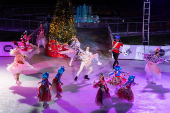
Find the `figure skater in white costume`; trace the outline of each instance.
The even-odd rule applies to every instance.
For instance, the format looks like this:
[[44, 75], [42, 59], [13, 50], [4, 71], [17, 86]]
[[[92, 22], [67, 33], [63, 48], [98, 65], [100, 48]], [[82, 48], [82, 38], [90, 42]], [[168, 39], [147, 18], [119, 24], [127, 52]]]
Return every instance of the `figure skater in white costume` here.
[[87, 46], [85, 47], [86, 51], [84, 52], [81, 51], [79, 54], [81, 59], [82, 59], [80, 67], [78, 72], [77, 73], [77, 74], [74, 80], [77, 81], [78, 77], [80, 73], [84, 67], [84, 66], [89, 69], [88, 73], [85, 75], [84, 79], [88, 79], [89, 80], [88, 76], [93, 70], [92, 66], [92, 62], [98, 62], [98, 66], [99, 65], [103, 64], [99, 62], [98, 57], [98, 53], [97, 53], [93, 55], [90, 51], [89, 53], [89, 46]]

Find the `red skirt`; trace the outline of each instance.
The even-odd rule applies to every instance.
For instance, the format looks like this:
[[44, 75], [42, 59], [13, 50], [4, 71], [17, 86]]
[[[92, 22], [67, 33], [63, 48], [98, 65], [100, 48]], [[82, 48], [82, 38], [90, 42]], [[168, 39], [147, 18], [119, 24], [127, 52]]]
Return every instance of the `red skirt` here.
[[122, 77], [113, 77], [111, 81], [107, 82], [110, 84], [116, 87], [119, 86], [124, 86], [122, 85], [126, 83], [126, 79]]
[[39, 101], [47, 101], [47, 102], [51, 101], [51, 94], [49, 88], [46, 86], [41, 85], [39, 88], [39, 92], [38, 95]]
[[60, 82], [54, 78], [52, 83], [51, 92], [54, 94], [59, 94], [63, 92], [61, 86]]
[[123, 87], [124, 88], [119, 88], [116, 94], [120, 99], [124, 99], [130, 102], [134, 101], [134, 96], [132, 91], [131, 88], [127, 88]]
[[99, 106], [109, 105], [112, 101], [111, 97], [109, 92], [105, 92], [107, 91], [101, 89], [100, 87], [99, 89], [96, 96], [95, 101], [95, 103]]

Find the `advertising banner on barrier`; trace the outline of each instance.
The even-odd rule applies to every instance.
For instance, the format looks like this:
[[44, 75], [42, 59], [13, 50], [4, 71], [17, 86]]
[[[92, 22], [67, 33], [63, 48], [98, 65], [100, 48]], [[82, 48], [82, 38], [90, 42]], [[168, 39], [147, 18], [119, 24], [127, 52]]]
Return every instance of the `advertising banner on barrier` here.
[[119, 59], [130, 59], [143, 60], [144, 46], [142, 45], [122, 45], [124, 46], [120, 48], [121, 54], [120, 52]]
[[160, 56], [161, 56], [166, 59], [169, 60], [170, 60], [170, 46], [145, 46], [145, 54], [154, 54], [155, 49], [158, 47], [160, 48]]
[[124, 46], [120, 48], [121, 54], [120, 52], [119, 59], [130, 59], [143, 60], [143, 53], [148, 54], [154, 54], [155, 49], [158, 47], [160, 48], [160, 56], [161, 56], [166, 59], [169, 60], [170, 60], [170, 46], [148, 46], [144, 45], [146, 46], [142, 45], [122, 45]]
[[10, 54], [10, 49], [16, 48], [16, 44], [15, 46], [13, 42], [0, 42], [0, 56], [10, 56], [9, 52]]

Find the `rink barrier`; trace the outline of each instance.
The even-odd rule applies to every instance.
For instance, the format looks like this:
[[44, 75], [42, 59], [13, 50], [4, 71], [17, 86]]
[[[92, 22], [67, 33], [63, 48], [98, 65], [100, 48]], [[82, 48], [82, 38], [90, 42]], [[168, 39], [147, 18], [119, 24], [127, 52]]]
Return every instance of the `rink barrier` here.
[[139, 60], [143, 60], [143, 54], [154, 54], [154, 52], [156, 48], [157, 47], [161, 48], [160, 49], [160, 55], [164, 58], [168, 60], [170, 60], [170, 47], [169, 45], [165, 46], [155, 46], [141, 45], [122, 45], [124, 46], [120, 48], [120, 51], [122, 52], [121, 54], [120, 52], [119, 59], [132, 59]]
[[[143, 53], [148, 54], [154, 54], [154, 51], [156, 47], [159, 47], [160, 49], [160, 55], [164, 58], [168, 60], [170, 60], [170, 45], [164, 46], [154, 46], [138, 45], [122, 45], [124, 46], [120, 48], [120, 51], [123, 53], [120, 53], [119, 58], [120, 59], [130, 59], [143, 60]], [[0, 56], [10, 56], [9, 51], [10, 53], [10, 49], [16, 48], [16, 44], [15, 46], [13, 42], [0, 42]]]
[[16, 44], [15, 46], [13, 42], [0, 42], [0, 56], [12, 56], [8, 53], [10, 53], [10, 49], [16, 48]]

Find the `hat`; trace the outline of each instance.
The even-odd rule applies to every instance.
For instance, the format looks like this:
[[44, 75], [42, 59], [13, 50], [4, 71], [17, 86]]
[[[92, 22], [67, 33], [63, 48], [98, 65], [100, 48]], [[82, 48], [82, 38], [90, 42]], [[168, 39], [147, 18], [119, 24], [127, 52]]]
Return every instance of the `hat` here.
[[22, 34], [27, 34], [29, 32], [26, 31]]
[[18, 42], [17, 41], [13, 41], [14, 45], [18, 46]]
[[[130, 75], [128, 79], [129, 82], [134, 82], [135, 76], [131, 75]], [[133, 79], [133, 81], [130, 80]]]
[[100, 75], [101, 78], [101, 75], [103, 80], [104, 80], [104, 76], [102, 72]]
[[115, 39], [119, 40], [121, 38], [119, 37], [121, 36], [117, 35], [116, 34]]
[[42, 25], [42, 22], [38, 23], [41, 25]]
[[46, 72], [42, 75], [42, 79], [43, 78], [47, 79], [49, 75], [49, 74], [50, 73]]
[[21, 41], [24, 40], [25, 42], [24, 37], [22, 34], [20, 39]]
[[117, 65], [113, 67], [115, 68], [113, 69], [117, 70], [121, 70], [123, 69], [119, 66]]
[[161, 50], [159, 49], [161, 48], [157, 47], [154, 52], [159, 52]]
[[58, 73], [62, 73], [62, 75], [65, 70], [65, 68], [66, 67], [62, 66], [61, 67], [58, 71]]

